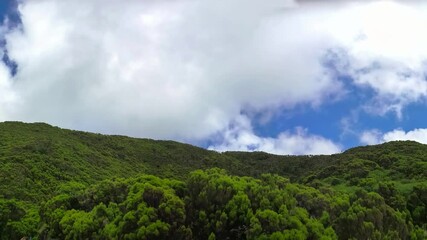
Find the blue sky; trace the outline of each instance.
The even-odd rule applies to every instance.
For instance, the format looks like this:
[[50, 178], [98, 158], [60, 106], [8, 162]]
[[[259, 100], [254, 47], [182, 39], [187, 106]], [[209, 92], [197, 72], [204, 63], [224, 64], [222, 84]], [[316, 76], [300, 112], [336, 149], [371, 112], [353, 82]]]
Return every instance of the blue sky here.
[[124, 4], [113, 1], [87, 0], [22, 0], [18, 11], [16, 1], [0, 1], [0, 14], [6, 18], [1, 27], [3, 62], [0, 66], [0, 121], [46, 122], [60, 127], [95, 132], [161, 139], [172, 139], [219, 151], [235, 150], [250, 151], [254, 150], [282, 154], [331, 154], [356, 146], [396, 140], [414, 140], [427, 144], [427, 80], [427, 32], [427, 4], [419, 1], [333, 1], [318, 2], [299, 0], [272, 0], [267, 4], [260, 0], [231, 0], [226, 2], [174, 1], [128, 1]]
[[0, 10], [2, 15], [7, 14], [9, 9], [10, 9], [11, 5], [13, 5], [13, 2], [15, 1], [7, 0], [6, 1], [2, 1], [0, 4]]
[[[2, 16], [2, 19], [8, 18], [10, 21], [9, 25], [11, 25], [10, 27], [20, 24], [20, 18], [18, 14], [17, 13], [17, 1], [15, 0], [5, 0], [0, 3], [0, 16]], [[16, 64], [10, 59], [9, 58], [7, 54], [7, 51], [4, 51], [2, 60], [9, 68], [11, 73], [14, 74], [16, 73]], [[4, 46], [5, 42], [3, 38], [0, 45]]]

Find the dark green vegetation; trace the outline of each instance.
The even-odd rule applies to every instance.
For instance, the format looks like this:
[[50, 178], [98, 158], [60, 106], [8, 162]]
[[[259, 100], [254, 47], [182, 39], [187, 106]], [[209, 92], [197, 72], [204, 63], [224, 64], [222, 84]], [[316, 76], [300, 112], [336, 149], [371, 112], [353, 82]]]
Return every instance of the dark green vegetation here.
[[354, 148], [343, 153], [329, 156], [280, 156], [263, 153], [251, 153], [231, 152], [222, 154], [171, 141], [157, 141], [116, 136], [110, 136], [59, 129], [45, 124], [28, 124], [7, 122], [0, 124], [0, 239], [20, 239], [24, 236], [41, 239], [427, 239], [427, 145], [411, 142], [393, 142], [375, 146]]

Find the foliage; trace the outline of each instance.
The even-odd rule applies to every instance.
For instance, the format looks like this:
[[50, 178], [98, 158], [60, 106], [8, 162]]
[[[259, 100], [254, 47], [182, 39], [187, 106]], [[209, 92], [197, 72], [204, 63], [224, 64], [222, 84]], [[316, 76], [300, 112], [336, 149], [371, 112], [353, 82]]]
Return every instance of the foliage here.
[[35, 239], [427, 239], [427, 146], [413, 142], [393, 142], [375, 146], [353, 148], [343, 153], [327, 156], [280, 156], [259, 152], [250, 153], [238, 152], [219, 153], [171, 141], [158, 141], [117, 136], [111, 136], [60, 129], [42, 123], [30, 124], [7, 122], [0, 125], [0, 239], [19, 239], [26, 236]]
[[[297, 236], [303, 239], [336, 239], [337, 237], [331, 226], [325, 226], [319, 218], [311, 217], [305, 207], [299, 205], [295, 196], [307, 190], [312, 192], [317, 190], [292, 184], [288, 180], [278, 176], [266, 175], [259, 179], [226, 175], [225, 170], [215, 169], [193, 172], [186, 182], [181, 182], [144, 175], [138, 178], [124, 179], [117, 179], [113, 181], [104, 181], [94, 186], [90, 187], [78, 196], [72, 197], [67, 194], [60, 194], [45, 203], [40, 212], [42, 222], [45, 226], [40, 236], [45, 239], [55, 238], [68, 239], [226, 239], [292, 238]], [[124, 197], [114, 198], [108, 198], [106, 188]], [[179, 192], [184, 193], [180, 197]]]

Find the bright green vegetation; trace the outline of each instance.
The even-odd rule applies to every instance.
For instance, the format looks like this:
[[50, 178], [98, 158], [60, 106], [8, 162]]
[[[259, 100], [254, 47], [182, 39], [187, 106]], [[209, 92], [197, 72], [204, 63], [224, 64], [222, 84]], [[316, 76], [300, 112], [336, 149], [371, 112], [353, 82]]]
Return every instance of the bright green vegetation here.
[[36, 239], [427, 239], [427, 145], [411, 142], [393, 142], [375, 146], [353, 148], [343, 153], [329, 156], [278, 156], [260, 152], [250, 153], [237, 152], [219, 153], [171, 141], [158, 141], [117, 136], [108, 136], [62, 129], [43, 124], [28, 124], [13, 122], [0, 123], [0, 239], [20, 239], [27, 236]]

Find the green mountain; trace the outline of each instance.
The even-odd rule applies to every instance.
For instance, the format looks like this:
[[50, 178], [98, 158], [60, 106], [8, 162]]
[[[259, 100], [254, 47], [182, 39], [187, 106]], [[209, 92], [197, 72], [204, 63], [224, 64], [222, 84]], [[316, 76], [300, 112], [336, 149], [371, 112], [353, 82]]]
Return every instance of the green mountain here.
[[103, 135], [62, 129], [42, 123], [29, 124], [17, 122], [3, 122], [0, 126], [0, 239], [20, 239], [25, 236], [34, 239], [427, 239], [427, 145], [409, 141], [391, 142], [380, 145], [354, 148], [340, 154], [315, 156], [281, 156], [258, 152], [233, 152], [219, 153], [176, 142]]

